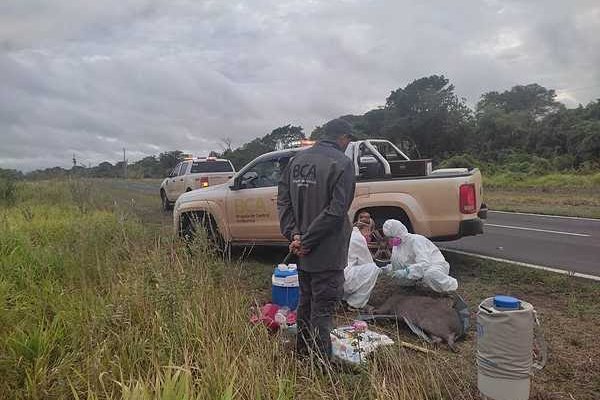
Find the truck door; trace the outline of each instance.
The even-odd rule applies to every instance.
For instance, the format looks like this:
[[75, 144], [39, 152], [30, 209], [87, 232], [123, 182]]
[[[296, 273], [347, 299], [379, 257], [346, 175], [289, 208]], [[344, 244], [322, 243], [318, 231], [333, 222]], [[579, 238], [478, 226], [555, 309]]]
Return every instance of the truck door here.
[[231, 237], [234, 241], [261, 242], [276, 242], [285, 240], [280, 232], [277, 205], [277, 186], [282, 172], [289, 160], [289, 156], [260, 160], [242, 171], [236, 179], [235, 190], [228, 191], [227, 206], [227, 212]]
[[167, 195], [170, 201], [176, 201], [181, 194], [185, 191], [185, 181], [184, 176], [188, 167], [188, 163], [182, 161], [174, 170], [175, 173], [173, 177], [169, 178]]
[[182, 163], [178, 163], [169, 175], [166, 181], [165, 186], [165, 190], [167, 197], [170, 201], [177, 201], [177, 196], [175, 190], [180, 168]]

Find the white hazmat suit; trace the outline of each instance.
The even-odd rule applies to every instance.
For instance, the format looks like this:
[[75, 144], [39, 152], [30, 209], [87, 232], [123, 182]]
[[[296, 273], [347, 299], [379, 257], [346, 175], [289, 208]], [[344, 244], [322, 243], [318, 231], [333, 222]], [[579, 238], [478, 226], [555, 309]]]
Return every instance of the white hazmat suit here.
[[367, 303], [371, 293], [376, 283], [380, 270], [378, 266], [374, 263], [365, 238], [358, 228], [354, 227], [351, 235], [348, 253], [348, 264], [344, 271], [345, 280], [344, 287], [344, 299], [351, 307], [358, 308], [363, 308]]
[[436, 292], [446, 292], [455, 291], [458, 287], [457, 281], [449, 275], [449, 265], [438, 248], [429, 240], [423, 236], [416, 234], [410, 234], [405, 226], [399, 221], [391, 219], [385, 222], [383, 226], [383, 232], [386, 237], [400, 239], [401, 243], [395, 244], [392, 250], [391, 264], [383, 268], [385, 271], [405, 285], [413, 285], [419, 280]]

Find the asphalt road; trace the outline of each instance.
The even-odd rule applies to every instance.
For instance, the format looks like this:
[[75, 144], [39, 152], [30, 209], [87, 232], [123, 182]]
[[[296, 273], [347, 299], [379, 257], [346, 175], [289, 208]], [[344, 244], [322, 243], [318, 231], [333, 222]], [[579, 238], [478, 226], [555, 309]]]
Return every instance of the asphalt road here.
[[439, 247], [514, 261], [596, 276], [600, 276], [600, 219], [589, 219], [489, 211], [483, 235], [467, 237], [451, 242], [438, 243]]

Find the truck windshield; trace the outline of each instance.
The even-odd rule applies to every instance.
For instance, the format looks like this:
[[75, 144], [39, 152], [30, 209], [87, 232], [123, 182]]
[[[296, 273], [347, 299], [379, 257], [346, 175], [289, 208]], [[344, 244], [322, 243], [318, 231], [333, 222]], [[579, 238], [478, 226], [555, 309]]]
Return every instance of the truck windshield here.
[[199, 161], [197, 162], [193, 162], [191, 170], [191, 173], [206, 173], [229, 172], [233, 172], [232, 164], [228, 161]]

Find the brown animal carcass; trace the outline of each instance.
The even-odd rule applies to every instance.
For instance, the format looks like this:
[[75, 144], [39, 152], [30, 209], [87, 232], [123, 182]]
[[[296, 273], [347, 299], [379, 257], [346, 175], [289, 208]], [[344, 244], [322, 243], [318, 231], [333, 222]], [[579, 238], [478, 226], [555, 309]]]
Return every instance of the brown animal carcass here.
[[439, 296], [433, 297], [418, 295], [396, 294], [391, 297], [382, 305], [374, 310], [374, 314], [385, 315], [396, 315], [396, 317], [405, 319], [420, 328], [429, 335], [434, 343], [438, 343], [443, 340], [447, 343], [451, 350], [456, 351], [455, 344], [456, 339], [463, 334], [463, 327], [458, 313], [453, 307], [453, 299]]

